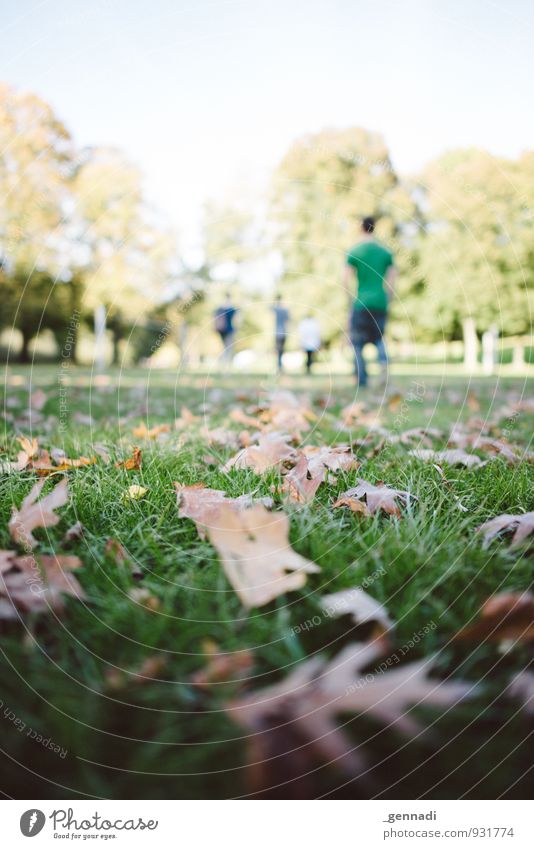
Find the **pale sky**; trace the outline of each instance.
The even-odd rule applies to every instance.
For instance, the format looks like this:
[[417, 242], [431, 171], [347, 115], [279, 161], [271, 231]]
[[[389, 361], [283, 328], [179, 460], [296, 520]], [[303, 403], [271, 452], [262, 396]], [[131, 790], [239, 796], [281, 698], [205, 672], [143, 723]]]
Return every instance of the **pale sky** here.
[[120, 147], [145, 172], [147, 195], [184, 231], [193, 226], [204, 199], [232, 194], [239, 198], [262, 189], [280, 158], [297, 136], [327, 127], [361, 126], [383, 132], [398, 170], [411, 173], [448, 147], [482, 145], [496, 154], [513, 155], [534, 145], [532, 90], [534, 75], [534, 5], [525, 0], [257, 0], [0, 0], [1, 79], [23, 90], [32, 90], [50, 102], [79, 145], [108, 144]]

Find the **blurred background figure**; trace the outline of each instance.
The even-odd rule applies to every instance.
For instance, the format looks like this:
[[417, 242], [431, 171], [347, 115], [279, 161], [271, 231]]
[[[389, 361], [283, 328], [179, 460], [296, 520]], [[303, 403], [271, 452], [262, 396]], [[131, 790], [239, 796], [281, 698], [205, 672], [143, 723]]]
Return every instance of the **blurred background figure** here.
[[[355, 375], [359, 386], [366, 386], [368, 378], [366, 365], [362, 350], [367, 343], [375, 344], [378, 354], [378, 360], [382, 368], [383, 378], [387, 376], [387, 354], [383, 337], [386, 323], [389, 301], [393, 296], [396, 271], [392, 253], [379, 243], [374, 236], [375, 222], [372, 217], [365, 217], [362, 222], [362, 238], [347, 254], [344, 279], [344, 285], [349, 297], [350, 321], [350, 337], [355, 353]], [[354, 275], [356, 279], [356, 293], [354, 293]]]
[[232, 350], [235, 334], [235, 319], [238, 309], [233, 306], [230, 293], [226, 293], [224, 304], [214, 310], [214, 328], [221, 338], [223, 349], [221, 356], [223, 362], [228, 365], [232, 362]]
[[275, 347], [277, 358], [277, 369], [279, 373], [283, 371], [283, 358], [287, 337], [287, 328], [290, 318], [289, 311], [279, 294], [272, 308], [274, 313], [275, 321]]
[[299, 324], [299, 335], [301, 347], [306, 357], [306, 373], [310, 375], [315, 353], [319, 350], [321, 344], [320, 329], [318, 321], [309, 313]]

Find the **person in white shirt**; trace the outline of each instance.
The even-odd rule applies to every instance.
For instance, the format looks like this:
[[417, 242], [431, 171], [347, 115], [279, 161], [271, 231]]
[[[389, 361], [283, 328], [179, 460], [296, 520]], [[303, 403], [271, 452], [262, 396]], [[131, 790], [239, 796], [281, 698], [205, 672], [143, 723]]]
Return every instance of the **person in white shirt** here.
[[321, 344], [320, 331], [320, 327], [318, 322], [312, 315], [308, 314], [299, 324], [299, 334], [301, 347], [306, 356], [306, 373], [310, 374], [314, 358], [314, 354], [319, 350]]

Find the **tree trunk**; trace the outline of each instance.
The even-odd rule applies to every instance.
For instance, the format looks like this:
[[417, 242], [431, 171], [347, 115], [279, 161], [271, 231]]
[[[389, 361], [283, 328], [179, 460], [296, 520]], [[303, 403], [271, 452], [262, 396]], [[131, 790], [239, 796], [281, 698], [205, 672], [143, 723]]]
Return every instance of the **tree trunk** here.
[[32, 335], [28, 332], [21, 328], [22, 338], [22, 344], [21, 349], [19, 355], [19, 361], [22, 363], [29, 363], [30, 361], [29, 345], [31, 341]]
[[474, 318], [468, 317], [463, 320], [464, 359], [464, 369], [469, 372], [474, 372], [477, 366], [478, 344], [478, 339], [476, 333]]

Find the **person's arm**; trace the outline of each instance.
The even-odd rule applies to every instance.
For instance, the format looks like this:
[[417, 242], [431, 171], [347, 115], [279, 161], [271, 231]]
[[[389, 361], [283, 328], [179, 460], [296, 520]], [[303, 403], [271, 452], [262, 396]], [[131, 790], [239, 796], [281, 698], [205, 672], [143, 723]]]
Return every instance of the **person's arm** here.
[[389, 301], [393, 300], [395, 296], [395, 286], [398, 274], [397, 268], [392, 264], [388, 269], [386, 273], [385, 282]]

